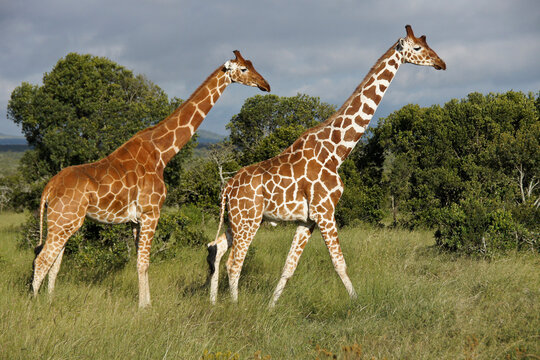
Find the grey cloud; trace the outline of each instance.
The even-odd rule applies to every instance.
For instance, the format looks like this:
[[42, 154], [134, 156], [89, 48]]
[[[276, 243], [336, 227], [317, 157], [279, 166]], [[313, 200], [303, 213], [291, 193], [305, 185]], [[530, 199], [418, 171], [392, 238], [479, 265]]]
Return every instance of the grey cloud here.
[[[0, 30], [3, 50], [0, 54], [0, 132], [17, 133], [17, 128], [6, 120], [4, 115], [11, 91], [23, 81], [39, 84], [44, 72], [49, 72], [59, 59], [72, 51], [107, 57], [147, 77], [166, 91], [169, 96], [187, 98], [215, 67], [233, 56], [231, 51], [238, 48], [269, 81], [274, 94], [288, 96], [304, 92], [339, 106], [347, 98], [381, 54], [398, 38], [405, 35], [404, 24], [411, 23], [417, 35], [426, 34], [429, 43], [448, 64], [447, 72], [409, 66], [400, 70], [375, 116], [384, 116], [409, 102], [425, 105], [444, 103], [454, 97], [465, 97], [470, 91], [497, 92], [510, 90], [539, 91], [540, 87], [537, 59], [540, 54], [540, 4], [534, 0], [502, 0], [407, 1], [300, 0], [256, 1], [141, 1], [121, 0], [112, 2], [101, 0], [78, 2], [63, 0], [46, 1], [29, 0], [21, 2], [0, 2]], [[228, 89], [204, 122], [202, 128], [224, 133], [224, 125], [238, 112], [246, 97], [256, 94], [255, 90], [233, 85]]]

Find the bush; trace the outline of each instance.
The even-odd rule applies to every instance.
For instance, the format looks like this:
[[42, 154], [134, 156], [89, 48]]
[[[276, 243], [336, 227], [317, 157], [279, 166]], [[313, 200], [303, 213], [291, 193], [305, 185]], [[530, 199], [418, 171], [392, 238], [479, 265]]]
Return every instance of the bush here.
[[[131, 224], [120, 224], [114, 225], [98, 223], [87, 218], [82, 226], [66, 243], [64, 260], [67, 268], [74, 269], [75, 277], [81, 280], [93, 282], [101, 280], [108, 274], [122, 269], [136, 253], [135, 246]], [[162, 213], [153, 240], [151, 255], [152, 260], [172, 258], [185, 246], [200, 246], [209, 242], [203, 231], [195, 226], [193, 221], [179, 210]], [[36, 246], [39, 240], [39, 214], [35, 213], [29, 215], [22, 227], [18, 237], [18, 246], [24, 248], [32, 248]], [[46, 226], [44, 222], [43, 233], [43, 241], [45, 241], [47, 232]]]
[[203, 230], [195, 226], [193, 221], [180, 210], [174, 210], [174, 211], [162, 213], [153, 241], [153, 249], [151, 255], [151, 259], [165, 259], [174, 257], [184, 246], [201, 246], [205, 245], [210, 241], [205, 235]]
[[526, 227], [514, 219], [512, 212], [491, 204], [484, 204], [476, 200], [467, 200], [457, 204], [453, 204], [448, 208], [441, 209], [439, 219], [440, 223], [435, 235], [437, 245], [444, 249], [471, 254], [478, 254], [487, 255], [499, 251], [504, 251], [514, 249], [529, 249], [540, 251], [540, 244], [538, 240], [538, 233]]
[[[131, 251], [134, 246], [133, 235], [129, 224], [109, 225], [86, 219], [83, 225], [68, 241], [65, 246], [63, 266], [75, 270], [71, 273], [79, 280], [94, 282], [103, 279], [107, 274], [121, 269], [128, 263]], [[26, 222], [22, 225], [18, 238], [18, 245], [22, 248], [34, 248], [39, 242], [39, 213], [28, 214]], [[43, 223], [43, 244], [47, 236], [46, 221]]]
[[130, 224], [123, 224], [113, 225], [103, 224], [90, 220], [86, 220], [81, 229], [72, 236], [66, 244], [65, 255], [66, 266], [74, 270], [73, 273], [77, 279], [92, 282], [96, 282], [106, 277], [108, 274], [113, 273], [123, 268], [129, 261], [131, 250], [134, 245], [133, 235]]
[[377, 225], [380, 224], [385, 212], [379, 207], [382, 202], [383, 193], [380, 187], [375, 186], [371, 187], [363, 186], [346, 186], [343, 194], [337, 206], [335, 213], [336, 223], [341, 227], [351, 225], [359, 221]]

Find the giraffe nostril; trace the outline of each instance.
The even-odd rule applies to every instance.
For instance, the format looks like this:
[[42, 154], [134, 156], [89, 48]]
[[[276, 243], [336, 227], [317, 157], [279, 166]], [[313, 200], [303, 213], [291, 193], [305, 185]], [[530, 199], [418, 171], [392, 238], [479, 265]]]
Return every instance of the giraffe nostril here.
[[441, 63], [436, 63], [434, 64], [434, 68], [437, 70], [446, 70], [446, 63], [445, 65], [444, 61], [439, 62]]

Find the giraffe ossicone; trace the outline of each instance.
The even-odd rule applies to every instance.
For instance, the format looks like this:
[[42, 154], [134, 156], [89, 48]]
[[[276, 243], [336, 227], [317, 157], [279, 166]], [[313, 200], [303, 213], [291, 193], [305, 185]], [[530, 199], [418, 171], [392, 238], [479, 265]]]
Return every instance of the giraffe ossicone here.
[[[217, 298], [220, 259], [231, 248], [226, 266], [228, 273], [230, 290], [233, 301], [237, 301], [239, 276], [249, 246], [263, 219], [274, 221], [296, 221], [298, 226], [280, 278], [269, 306], [274, 306], [281, 294], [288, 279], [293, 275], [301, 255], [315, 227], [319, 227], [335, 268], [350, 296], [354, 298], [356, 293], [346, 271], [346, 265], [338, 239], [334, 211], [343, 191], [343, 184], [337, 170], [359, 141], [401, 64], [406, 63], [433, 67], [438, 70], [446, 69], [446, 65], [428, 45], [425, 36], [415, 38], [411, 25], [406, 25], [407, 35], [392, 45], [373, 66], [361, 83], [335, 114], [319, 125], [306, 131], [289, 147], [277, 156], [262, 162], [242, 168], [230, 179], [222, 190], [220, 221], [215, 241], [208, 244], [210, 271], [210, 299], [213, 304]], [[225, 233], [219, 236], [226, 205], [228, 206], [230, 226]]]
[[[189, 140], [228, 85], [234, 82], [258, 88], [264, 91], [270, 91], [270, 85], [255, 69], [250, 61], [243, 58], [239, 51], [235, 50], [236, 59], [227, 61], [229, 66], [221, 65], [196, 89], [194, 93], [169, 116], [157, 124], [139, 132], [104, 159], [91, 163], [67, 167], [54, 176], [45, 187], [42, 194], [40, 206], [40, 238], [34, 261], [32, 287], [35, 297], [45, 276], [49, 274], [49, 294], [53, 291], [56, 277], [59, 270], [66, 242], [82, 225], [86, 216], [101, 222], [114, 224], [132, 222], [136, 224], [133, 231], [137, 249], [137, 265], [139, 285], [139, 307], [151, 305], [148, 279], [148, 270], [152, 240], [166, 194], [163, 172], [167, 164]], [[43, 216], [47, 204], [47, 239], [42, 246], [42, 232]]]

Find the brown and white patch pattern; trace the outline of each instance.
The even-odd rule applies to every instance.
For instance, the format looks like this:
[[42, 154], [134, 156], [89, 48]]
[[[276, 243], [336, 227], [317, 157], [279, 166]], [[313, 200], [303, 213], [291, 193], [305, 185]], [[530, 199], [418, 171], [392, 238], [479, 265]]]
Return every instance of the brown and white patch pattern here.
[[[307, 131], [278, 156], [242, 169], [226, 184], [222, 194], [220, 226], [223, 222], [224, 209], [228, 206], [230, 227], [226, 233], [208, 245], [211, 252], [218, 248], [214, 261], [218, 264], [229, 241], [233, 245], [227, 262], [231, 298], [236, 302], [238, 295], [238, 282], [245, 255], [264, 217], [272, 221], [294, 221], [299, 224], [277, 286], [270, 304], [274, 307], [287, 281], [293, 274], [302, 253], [315, 226], [319, 227], [335, 268], [350, 296], [355, 297], [356, 293], [346, 271], [346, 265], [339, 242], [334, 214], [336, 206], [343, 192], [343, 184], [338, 174], [338, 168], [351, 152], [363, 134], [384, 95], [401, 64], [406, 62], [444, 68], [445, 64], [425, 42], [425, 37], [415, 38], [410, 26], [406, 26], [407, 37], [399, 40], [378, 60], [358, 87], [337, 112], [321, 124]], [[215, 302], [217, 297], [219, 266], [214, 266], [211, 281], [210, 301]]]

